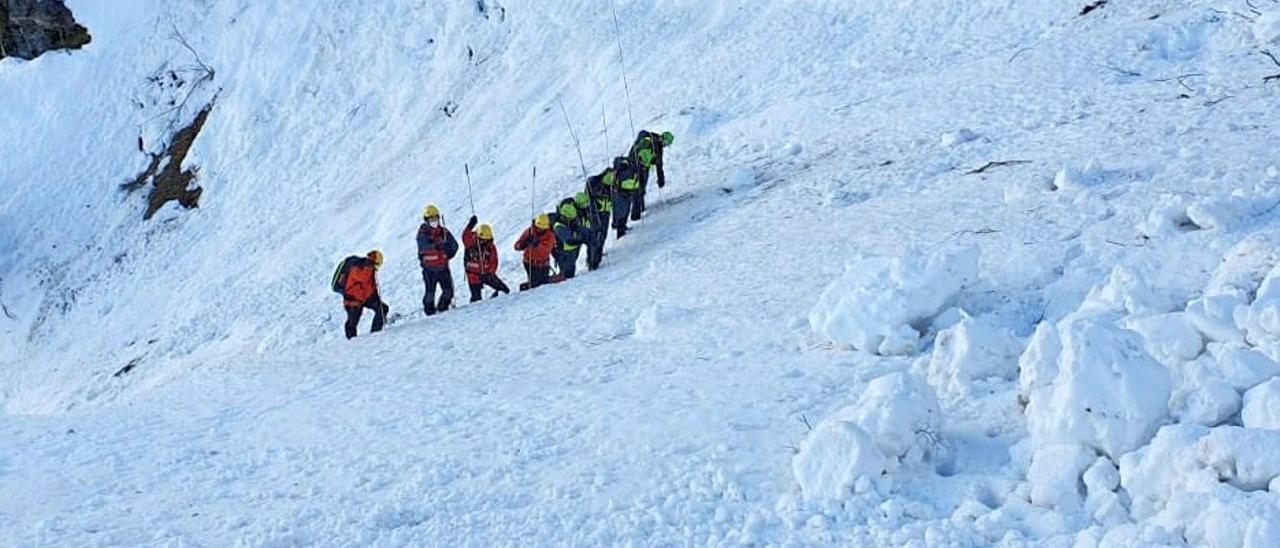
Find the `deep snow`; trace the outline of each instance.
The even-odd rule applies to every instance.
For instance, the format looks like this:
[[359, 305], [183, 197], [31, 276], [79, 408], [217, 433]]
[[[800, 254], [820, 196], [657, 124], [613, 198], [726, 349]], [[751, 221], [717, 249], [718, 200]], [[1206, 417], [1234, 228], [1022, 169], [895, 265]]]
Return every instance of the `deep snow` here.
[[[675, 131], [666, 190], [651, 189], [652, 213], [620, 244], [611, 242], [607, 268], [567, 283], [422, 319], [413, 237], [422, 205], [436, 202], [456, 230], [471, 212], [461, 164], [471, 163], [479, 214], [496, 228], [508, 283], [522, 279], [511, 243], [530, 217], [530, 168], [539, 166], [536, 202], [543, 209], [580, 187], [578, 159], [556, 102], [563, 100], [593, 172], [631, 138], [609, 5], [590, 1], [176, 2], [67, 2], [95, 39], [84, 51], [0, 64], [0, 298], [14, 318], [0, 317], [0, 545], [488, 545], [541, 544], [1150, 545], [1274, 546], [1280, 538], [1275, 419], [1280, 355], [1280, 169], [1273, 163], [1280, 84], [1262, 79], [1280, 70], [1259, 49], [1276, 48], [1279, 4], [1222, 0], [1113, 2], [1082, 17], [1077, 3], [1046, 0], [896, 3], [619, 1], [636, 126]], [[117, 189], [139, 172], [166, 137], [214, 96], [217, 104], [189, 159], [205, 192], [199, 210], [167, 209], [143, 223], [144, 197]], [[342, 341], [340, 305], [325, 285], [335, 260], [376, 246], [387, 252], [383, 291], [400, 319], [382, 334]], [[190, 90], [148, 76], [190, 73], [195, 53], [217, 73], [175, 112]]]

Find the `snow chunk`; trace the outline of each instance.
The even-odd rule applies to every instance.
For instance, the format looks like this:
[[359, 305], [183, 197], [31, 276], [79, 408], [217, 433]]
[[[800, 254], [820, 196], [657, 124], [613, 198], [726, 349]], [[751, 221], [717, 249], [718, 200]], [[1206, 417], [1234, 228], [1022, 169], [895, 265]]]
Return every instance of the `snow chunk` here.
[[1280, 459], [1275, 457], [1280, 454], [1280, 431], [1225, 426], [1213, 429], [1205, 438], [1201, 438], [1198, 453], [1204, 457], [1205, 463], [1215, 471], [1220, 481], [1225, 481], [1243, 490], [1255, 491], [1267, 489], [1271, 481], [1280, 476]]
[[1050, 386], [1032, 392], [1026, 411], [1030, 433], [1037, 446], [1052, 444], [1080, 444], [1092, 447], [1114, 458], [1137, 448], [1149, 440], [1168, 414], [1167, 404], [1172, 387], [1169, 371], [1143, 351], [1142, 342], [1136, 333], [1118, 327], [1113, 315], [1083, 316], [1078, 312], [1058, 323], [1063, 350], [1057, 357], [1058, 374]]
[[1192, 222], [1187, 214], [1187, 203], [1182, 197], [1174, 195], [1164, 195], [1150, 212], [1145, 220], [1136, 227], [1140, 234], [1149, 238], [1155, 238], [1177, 234], [1198, 229]]
[[1236, 308], [1245, 305], [1244, 301], [1236, 294], [1219, 294], [1206, 296], [1190, 301], [1185, 310], [1186, 319], [1208, 340], [1223, 343], [1243, 341], [1243, 333], [1235, 326], [1234, 315]]
[[1171, 399], [1170, 407], [1180, 423], [1208, 426], [1216, 426], [1225, 422], [1239, 412], [1241, 407], [1241, 398], [1239, 392], [1229, 384], [1219, 379], [1213, 379], [1202, 385], [1194, 385], [1184, 389], [1180, 388]]
[[923, 326], [953, 301], [963, 287], [977, 281], [978, 248], [967, 248], [951, 253], [911, 253], [902, 258], [871, 257], [856, 260], [846, 267], [844, 274], [825, 289], [808, 318], [813, 330], [838, 344], [884, 355], [912, 354], [917, 350]]
[[1058, 375], [1057, 359], [1062, 350], [1061, 341], [1056, 327], [1052, 323], [1042, 321], [1038, 325], [1027, 347], [1019, 359], [1019, 394], [1026, 402], [1033, 391], [1049, 386]]
[[981, 135], [967, 128], [962, 128], [956, 131], [943, 134], [940, 139], [939, 145], [943, 148], [948, 149], [980, 139]]
[[884, 457], [871, 438], [864, 430], [851, 422], [835, 419], [823, 421], [801, 442], [799, 450], [792, 462], [792, 471], [806, 501], [829, 499], [836, 500], [849, 498], [856, 481], [862, 477], [878, 478], [884, 470]]
[[1243, 399], [1242, 422], [1245, 427], [1250, 428], [1280, 430], [1280, 377], [1276, 377], [1254, 387], [1245, 394]]
[[1201, 546], [1215, 548], [1272, 548], [1280, 545], [1280, 506], [1275, 503], [1273, 494], [1259, 492], [1243, 492], [1226, 485], [1216, 485], [1197, 492], [1176, 493], [1171, 499], [1166, 510], [1152, 520], [1153, 529], [1167, 530], [1178, 537], [1178, 545]]
[[1243, 304], [1253, 300], [1259, 287], [1273, 269], [1280, 264], [1280, 242], [1265, 234], [1255, 234], [1235, 245], [1227, 252], [1206, 289], [1205, 295], [1233, 295], [1239, 298]]
[[1059, 190], [1081, 190], [1101, 184], [1106, 179], [1106, 172], [1097, 159], [1091, 159], [1084, 167], [1064, 166], [1056, 174], [1053, 183], [1053, 188]]
[[1210, 486], [1217, 483], [1217, 478], [1198, 463], [1196, 453], [1190, 450], [1211, 430], [1205, 427], [1190, 425], [1172, 425], [1161, 428], [1149, 445], [1121, 457], [1119, 461], [1121, 484], [1130, 497], [1133, 518], [1144, 519], [1162, 510], [1173, 493], [1186, 491], [1196, 487]]
[[928, 376], [930, 384], [944, 394], [955, 397], [970, 395], [977, 384], [992, 380], [1007, 381], [1014, 380], [1018, 373], [1018, 357], [1021, 351], [1021, 343], [1014, 333], [1004, 328], [993, 326], [965, 314], [957, 325], [942, 331], [938, 335], [928, 369]]
[[937, 399], [930, 387], [919, 379], [905, 372], [899, 372], [876, 378], [868, 384], [852, 415], [854, 421], [868, 431], [887, 457], [902, 460], [908, 459], [920, 449], [919, 436], [923, 433], [936, 432], [940, 429], [941, 413]]
[[1106, 282], [1092, 288], [1079, 308], [1080, 312], [1107, 312], [1126, 313], [1134, 315], [1146, 315], [1164, 313], [1173, 310], [1175, 306], [1171, 299], [1156, 294], [1138, 275], [1128, 268], [1121, 265], [1113, 268]]
[[1193, 360], [1204, 350], [1205, 344], [1201, 333], [1183, 313], [1170, 313], [1165, 314], [1127, 319], [1123, 326], [1142, 335], [1148, 352], [1162, 363], [1168, 364], [1176, 362]]
[[1036, 449], [1026, 478], [1031, 486], [1031, 502], [1035, 505], [1066, 513], [1077, 513], [1084, 503], [1084, 493], [1081, 489], [1081, 480], [1083, 473], [1099, 458], [1093, 449], [1081, 445], [1069, 444], [1056, 444]]
[[1229, 195], [1215, 196], [1191, 205], [1187, 210], [1187, 216], [1196, 225], [1204, 229], [1232, 230], [1245, 224], [1257, 215], [1274, 206], [1280, 198], [1276, 192], [1247, 192], [1243, 190], [1236, 190]]
[[835, 419], [853, 422], [869, 434], [887, 459], [886, 469], [893, 472], [901, 462], [921, 462], [930, 448], [925, 446], [928, 436], [936, 434], [941, 427], [941, 413], [939, 403], [931, 387], [916, 376], [906, 372], [897, 372], [876, 378], [867, 384], [856, 404], [843, 408], [834, 415]]
[[1253, 26], [1253, 33], [1258, 42], [1260, 47], [1266, 47], [1280, 45], [1280, 10], [1273, 10], [1265, 13], [1258, 17]]
[[1256, 346], [1280, 346], [1280, 265], [1276, 265], [1266, 276], [1257, 291], [1255, 300], [1247, 307], [1238, 308], [1235, 317], [1237, 326], [1244, 332], [1246, 340]]
[[1280, 375], [1280, 364], [1255, 349], [1239, 344], [1229, 344], [1223, 346], [1219, 351], [1217, 364], [1223, 380], [1229, 383], [1237, 390], [1247, 390], [1272, 377]]

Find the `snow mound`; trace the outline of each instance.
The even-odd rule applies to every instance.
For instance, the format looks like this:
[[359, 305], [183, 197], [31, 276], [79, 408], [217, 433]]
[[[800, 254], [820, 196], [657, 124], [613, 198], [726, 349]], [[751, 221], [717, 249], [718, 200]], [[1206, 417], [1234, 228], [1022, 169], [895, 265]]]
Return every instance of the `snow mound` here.
[[1248, 390], [1272, 377], [1280, 375], [1280, 364], [1256, 349], [1240, 344], [1228, 344], [1220, 347], [1217, 357], [1217, 367], [1222, 379], [1240, 391]]
[[954, 398], [963, 397], [974, 392], [975, 388], [993, 383], [1001, 383], [1014, 380], [1018, 375], [1018, 359], [1022, 349], [1021, 341], [1008, 329], [991, 325], [966, 314], [958, 324], [942, 331], [938, 334], [928, 368], [929, 383], [941, 393]]
[[1244, 333], [1247, 341], [1256, 346], [1280, 350], [1280, 265], [1277, 265], [1268, 273], [1256, 292], [1256, 297], [1247, 308], [1238, 308], [1235, 316], [1237, 325]]
[[[836, 492], [847, 494], [848, 484], [872, 469], [876, 472], [894, 473], [906, 465], [923, 463], [932, 455], [941, 426], [941, 412], [939, 403], [931, 387], [920, 378], [905, 371], [899, 371], [873, 379], [862, 390], [856, 402], [835, 412], [809, 434], [793, 462], [793, 472], [806, 497], [815, 496], [821, 497]], [[868, 446], [875, 448], [876, 456], [870, 456], [865, 452]]]
[[1147, 351], [1160, 362], [1166, 364], [1175, 362], [1193, 360], [1205, 350], [1205, 341], [1193, 322], [1184, 313], [1178, 312], [1150, 316], [1129, 318], [1124, 323], [1125, 327], [1142, 335]]
[[1264, 233], [1253, 235], [1232, 246], [1223, 258], [1206, 288], [1205, 294], [1210, 296], [1223, 295], [1232, 295], [1238, 297], [1243, 305], [1255, 299], [1257, 291], [1270, 272], [1280, 263], [1280, 242], [1273, 236]]
[[1079, 512], [1083, 506], [1084, 501], [1080, 487], [1083, 474], [1099, 457], [1094, 450], [1078, 444], [1055, 444], [1036, 449], [1026, 478], [1031, 485], [1030, 497], [1033, 504], [1062, 512], [1073, 513]]
[[924, 329], [937, 314], [949, 305], [963, 288], [977, 280], [979, 251], [976, 247], [948, 253], [912, 253], [900, 258], [872, 257], [855, 260], [845, 268], [845, 272], [825, 289], [809, 316], [811, 329], [835, 343], [882, 355], [907, 355], [917, 351]]
[[[1146, 443], [1168, 415], [1168, 400], [1173, 386], [1169, 371], [1144, 351], [1144, 342], [1138, 334], [1123, 327], [1122, 317], [1115, 309], [1145, 309], [1149, 307], [1140, 285], [1135, 283], [1116, 284], [1117, 280], [1133, 282], [1137, 279], [1114, 273], [1109, 281], [1093, 291], [1077, 311], [1058, 322], [1056, 337], [1037, 333], [1021, 362], [1025, 373], [1033, 378], [1020, 380], [1020, 386], [1031, 387], [1026, 414], [1030, 433], [1036, 448], [1054, 444], [1083, 445], [1115, 458]], [[1057, 371], [1045, 386], [1049, 373]]]
[[1243, 407], [1241, 417], [1244, 427], [1250, 428], [1280, 430], [1280, 377], [1276, 377], [1254, 387], [1244, 394]]
[[1174, 195], [1166, 195], [1161, 197], [1157, 205], [1153, 207], [1144, 221], [1136, 227], [1140, 234], [1149, 238], [1155, 238], [1164, 237], [1198, 229], [1187, 215], [1187, 203], [1182, 197]]
[[1081, 190], [1096, 186], [1106, 182], [1107, 172], [1096, 158], [1091, 160], [1082, 167], [1068, 165], [1064, 165], [1056, 174], [1053, 181], [1053, 189], [1058, 190]]
[[1229, 195], [1212, 197], [1193, 204], [1187, 208], [1186, 214], [1190, 221], [1202, 229], [1233, 230], [1243, 226], [1255, 217], [1276, 206], [1280, 199], [1280, 193], [1273, 191], [1254, 191], [1236, 190]]
[[952, 132], [945, 133], [940, 137], [939, 146], [945, 149], [949, 149], [978, 140], [983, 136], [967, 128], [962, 128]]
[[819, 424], [802, 442], [792, 462], [793, 473], [806, 501], [823, 500], [839, 500], [849, 497], [860, 478], [878, 479], [884, 468], [884, 457], [870, 436], [856, 424], [843, 420], [829, 419]]

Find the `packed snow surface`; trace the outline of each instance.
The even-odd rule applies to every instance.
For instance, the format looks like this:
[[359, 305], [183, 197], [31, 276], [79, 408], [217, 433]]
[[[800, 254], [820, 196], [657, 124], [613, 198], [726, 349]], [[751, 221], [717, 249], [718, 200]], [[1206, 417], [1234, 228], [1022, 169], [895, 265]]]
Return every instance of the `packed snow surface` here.
[[[1263, 50], [1280, 56], [1280, 7], [1269, 0], [1136, 0], [1101, 3], [1046, 0], [851, 2], [617, 0], [617, 27], [609, 3], [585, 0], [374, 1], [68, 0], [95, 40], [82, 51], [0, 62], [0, 546], [834, 545], [849, 546], [1192, 546], [1274, 548], [1280, 537], [1280, 161], [1277, 157], [1280, 69]], [[582, 165], [593, 174], [626, 149], [639, 129], [672, 130], [665, 189], [649, 188], [650, 211], [621, 242], [610, 239], [605, 267], [564, 283], [423, 317], [414, 237], [423, 205], [438, 204], [455, 235], [474, 211], [495, 229], [504, 279], [524, 280], [512, 243], [532, 216], [582, 188]], [[378, 277], [395, 321], [382, 333], [343, 340], [340, 300], [327, 286], [335, 262], [378, 247], [388, 258]], [[124, 189], [207, 104], [213, 107], [184, 164], [203, 190], [197, 210], [170, 203], [144, 222], [147, 189]]]

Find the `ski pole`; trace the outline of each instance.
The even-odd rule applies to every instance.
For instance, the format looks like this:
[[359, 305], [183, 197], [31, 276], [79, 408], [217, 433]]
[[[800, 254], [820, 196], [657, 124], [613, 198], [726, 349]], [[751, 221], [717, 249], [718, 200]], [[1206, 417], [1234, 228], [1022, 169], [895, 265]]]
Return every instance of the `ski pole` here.
[[580, 142], [572, 126], [562, 101], [558, 98], [558, 104], [571, 137], [575, 145], [580, 161], [582, 175], [585, 179], [587, 176], [587, 171], [585, 167], [585, 161], [582, 152]]
[[469, 171], [469, 164], [464, 163], [464, 171], [466, 175], [466, 178], [470, 203], [473, 216], [476, 216], [476, 210], [474, 202], [471, 179]]
[[616, 0], [611, 0], [610, 5], [613, 17], [615, 28], [615, 37], [619, 53], [621, 67], [622, 71], [625, 95], [632, 134], [636, 133], [629, 92], [629, 83], [627, 73], [626, 64], [621, 41], [621, 29], [616, 10]]

